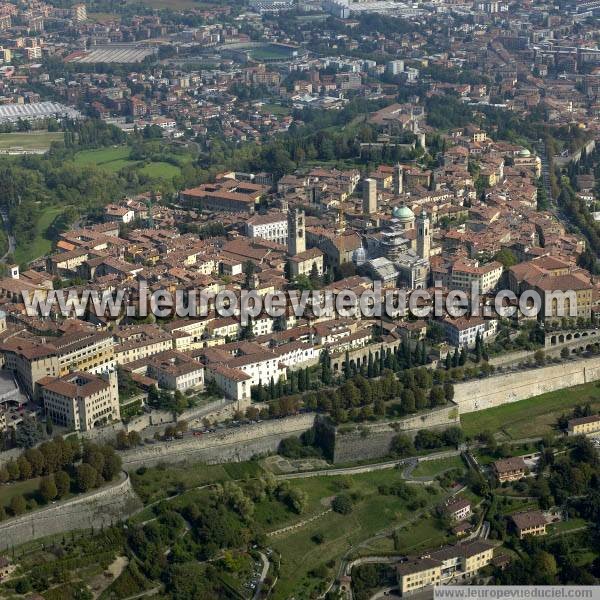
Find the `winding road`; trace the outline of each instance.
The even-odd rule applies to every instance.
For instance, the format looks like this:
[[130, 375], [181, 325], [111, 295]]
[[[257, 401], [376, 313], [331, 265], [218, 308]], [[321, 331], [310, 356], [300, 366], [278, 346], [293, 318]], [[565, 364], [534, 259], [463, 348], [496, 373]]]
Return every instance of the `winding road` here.
[[270, 567], [270, 561], [268, 557], [262, 552], [258, 551], [263, 565], [259, 580], [257, 584], [253, 599], [258, 600], [260, 597], [262, 589]]

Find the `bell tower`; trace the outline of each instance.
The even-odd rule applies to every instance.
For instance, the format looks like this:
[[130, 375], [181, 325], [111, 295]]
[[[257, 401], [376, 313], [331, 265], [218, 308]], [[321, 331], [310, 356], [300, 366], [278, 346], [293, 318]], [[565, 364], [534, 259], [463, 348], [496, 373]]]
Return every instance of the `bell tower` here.
[[305, 230], [305, 215], [304, 211], [298, 208], [288, 211], [288, 252], [291, 256], [295, 256], [306, 251]]
[[422, 210], [416, 221], [417, 235], [417, 252], [418, 256], [424, 259], [429, 259], [431, 247], [431, 227], [430, 220], [425, 210]]

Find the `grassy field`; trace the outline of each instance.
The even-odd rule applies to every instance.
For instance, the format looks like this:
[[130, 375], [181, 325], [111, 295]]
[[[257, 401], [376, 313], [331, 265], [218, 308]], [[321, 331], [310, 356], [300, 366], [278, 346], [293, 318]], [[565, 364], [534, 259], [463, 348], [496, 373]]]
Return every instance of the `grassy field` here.
[[[300, 488], [308, 494], [310, 504], [304, 515], [296, 518], [298, 522], [324, 511], [329, 498], [343, 492], [353, 497], [354, 506], [352, 514], [344, 515], [330, 512], [292, 532], [272, 537], [271, 545], [281, 554], [281, 567], [280, 578], [273, 597], [282, 600], [293, 596], [298, 600], [311, 597], [322, 578], [312, 576], [313, 570], [327, 568], [331, 574], [334, 567], [342, 556], [355, 545], [366, 540], [381, 531], [394, 528], [414, 516], [416, 510], [408, 508], [407, 503], [396, 496], [379, 494], [378, 485], [389, 484], [400, 478], [399, 472], [386, 470], [348, 477], [319, 477], [291, 481], [292, 486]], [[435, 493], [429, 493], [421, 487], [414, 486], [415, 495], [424, 500], [427, 508], [418, 510], [426, 510], [441, 501], [442, 491], [438, 488], [432, 488]], [[323, 535], [323, 542], [319, 544], [312, 540], [316, 533]], [[432, 529], [427, 537], [434, 538]], [[256, 516], [263, 515], [261, 510]]]
[[292, 111], [287, 107], [277, 104], [269, 103], [265, 103], [267, 104], [262, 105], [260, 109], [262, 113], [266, 114], [270, 114], [274, 115], [278, 117], [283, 117], [288, 116]]
[[[181, 174], [181, 170], [178, 166], [165, 162], [150, 162], [148, 165], [138, 161], [130, 160], [130, 148], [126, 146], [115, 147], [81, 151], [76, 154], [74, 160], [75, 164], [82, 166], [95, 166], [100, 169], [112, 173], [117, 173], [127, 167], [136, 167], [140, 173], [153, 178], [172, 179]], [[180, 156], [181, 163], [185, 163], [191, 157], [184, 156]]]
[[51, 250], [53, 242], [48, 236], [47, 230], [56, 218], [64, 209], [64, 207], [57, 207], [51, 206], [43, 209], [36, 224], [36, 236], [32, 243], [25, 245], [20, 244], [17, 238], [17, 246], [14, 257], [17, 264], [26, 263], [48, 254]]
[[140, 172], [148, 176], [153, 178], [172, 179], [181, 174], [181, 168], [166, 162], [153, 162], [140, 169]]
[[135, 161], [129, 161], [130, 149], [126, 146], [116, 147], [79, 151], [74, 158], [75, 164], [81, 166], [96, 166], [101, 169], [110, 172], [118, 172], [123, 168], [130, 165], [136, 165]]
[[98, 23], [104, 23], [115, 20], [120, 20], [120, 16], [114, 13], [102, 12], [92, 12], [88, 11], [87, 16], [88, 14], [88, 20]]
[[252, 57], [258, 60], [281, 59], [286, 59], [291, 57], [292, 53], [287, 49], [283, 48], [273, 45], [267, 45], [251, 49], [250, 53]]
[[465, 466], [460, 456], [455, 456], [437, 460], [427, 461], [421, 461], [412, 473], [412, 476], [419, 477], [424, 477], [429, 476], [434, 477], [446, 471], [453, 469], [463, 469]]
[[476, 436], [479, 432], [487, 430], [494, 432], [502, 431], [509, 439], [516, 439], [539, 436], [552, 431], [559, 416], [565, 413], [569, 413], [577, 405], [590, 403], [594, 412], [600, 410], [600, 386], [596, 383], [591, 383], [549, 393], [529, 399], [473, 413], [461, 415], [461, 424], [466, 434], [470, 436]]
[[578, 518], [573, 518], [566, 521], [560, 521], [556, 523], [550, 524], [548, 527], [548, 532], [550, 535], [555, 534], [563, 534], [567, 533], [587, 527], [588, 523], [584, 519]]
[[397, 533], [396, 538], [398, 542], [398, 546], [400, 554], [411, 554], [423, 549], [435, 548], [441, 546], [447, 541], [447, 537], [444, 531], [439, 528], [435, 519], [429, 517], [421, 519], [407, 527], [402, 529]]
[[0, 505], [5, 507], [9, 506], [11, 499], [15, 496], [22, 495], [27, 497], [35, 493], [39, 487], [40, 479], [42, 478], [36, 478], [25, 481], [2, 485], [0, 487]]
[[9, 133], [0, 134], [0, 151], [22, 149], [32, 151], [46, 151], [50, 148], [51, 142], [64, 141], [64, 133], [60, 132], [35, 131], [31, 132]]
[[174, 465], [164, 469], [160, 467], [139, 470], [131, 474], [131, 479], [135, 490], [143, 501], [147, 504], [175, 494], [179, 491], [187, 490], [213, 483], [235, 480], [247, 477], [256, 477], [262, 472], [258, 463], [247, 462], [218, 465], [205, 465], [199, 464], [188, 466]]

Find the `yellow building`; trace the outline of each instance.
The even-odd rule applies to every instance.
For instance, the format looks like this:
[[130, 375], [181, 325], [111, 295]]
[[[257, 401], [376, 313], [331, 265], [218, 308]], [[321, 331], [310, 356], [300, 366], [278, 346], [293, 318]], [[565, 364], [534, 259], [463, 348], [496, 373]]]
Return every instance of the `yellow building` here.
[[477, 540], [466, 543], [443, 547], [427, 556], [410, 560], [397, 566], [397, 576], [399, 588], [402, 596], [409, 595], [429, 587], [446, 584], [452, 580], [461, 579], [466, 580], [474, 576], [492, 561], [495, 546], [486, 540]]
[[289, 258], [290, 274], [292, 278], [301, 275], [310, 276], [313, 270], [313, 265], [315, 268], [318, 276], [322, 276], [324, 271], [324, 267], [323, 252], [316, 248], [311, 248]]
[[119, 365], [124, 365], [156, 354], [173, 348], [173, 340], [172, 336], [155, 326], [151, 325], [142, 325], [127, 328], [119, 331], [114, 334], [116, 344], [114, 350], [116, 363]]
[[10, 49], [6, 48], [0, 47], [0, 57], [4, 63], [10, 63], [12, 60], [12, 52]]
[[547, 523], [546, 519], [541, 511], [526, 511], [528, 512], [517, 513], [511, 517], [517, 534], [520, 539], [522, 539], [526, 536], [539, 536], [546, 535], [546, 529]]
[[67, 334], [51, 342], [55, 349], [59, 362], [59, 375], [63, 376], [72, 371], [83, 371], [98, 374], [111, 370], [115, 367], [115, 357], [113, 337], [110, 333], [104, 333], [90, 334], [86, 332], [84, 333]]
[[600, 415], [590, 415], [592, 416], [570, 419], [568, 422], [568, 427], [567, 432], [569, 436], [582, 435], [591, 436], [589, 435], [600, 434]]
[[430, 586], [439, 585], [441, 581], [441, 562], [430, 558], [420, 558], [400, 564], [397, 568], [397, 573], [398, 583], [401, 595], [404, 596]]

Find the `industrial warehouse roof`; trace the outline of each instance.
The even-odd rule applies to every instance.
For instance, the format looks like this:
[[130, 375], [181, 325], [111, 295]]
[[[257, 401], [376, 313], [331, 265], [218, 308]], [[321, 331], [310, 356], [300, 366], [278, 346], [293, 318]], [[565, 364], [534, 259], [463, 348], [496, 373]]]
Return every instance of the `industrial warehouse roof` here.
[[19, 119], [32, 120], [47, 118], [56, 116], [60, 117], [67, 116], [71, 118], [80, 118], [81, 114], [74, 109], [59, 103], [50, 101], [27, 104], [12, 104], [0, 105], [0, 122], [17, 122]]
[[127, 64], [140, 63], [144, 61], [147, 57], [151, 56], [156, 52], [151, 48], [139, 45], [117, 44], [113, 44], [102, 46], [94, 46], [88, 51], [81, 51], [75, 52], [66, 58], [66, 62], [87, 63], [108, 63]]

